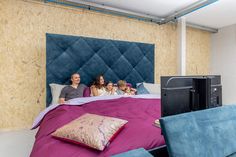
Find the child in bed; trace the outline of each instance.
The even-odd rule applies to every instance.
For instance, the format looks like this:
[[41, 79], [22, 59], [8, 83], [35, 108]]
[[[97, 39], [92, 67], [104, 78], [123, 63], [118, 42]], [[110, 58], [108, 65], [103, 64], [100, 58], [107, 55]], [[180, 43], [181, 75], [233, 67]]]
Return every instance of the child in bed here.
[[116, 88], [114, 87], [112, 82], [110, 80], [107, 84], [106, 89], [106, 95], [117, 95], [116, 90]]
[[127, 86], [125, 91], [125, 95], [135, 95], [136, 91], [136, 89], [132, 88], [129, 86]]
[[128, 86], [127, 85], [126, 81], [122, 80], [119, 80], [117, 84], [118, 88], [117, 93], [119, 95], [135, 95], [136, 89], [132, 88]]

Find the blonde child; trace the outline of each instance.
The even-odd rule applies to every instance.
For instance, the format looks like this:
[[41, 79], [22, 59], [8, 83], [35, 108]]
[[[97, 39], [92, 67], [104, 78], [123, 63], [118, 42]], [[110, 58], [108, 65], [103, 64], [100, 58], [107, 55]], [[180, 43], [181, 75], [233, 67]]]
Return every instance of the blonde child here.
[[127, 85], [126, 81], [122, 80], [119, 80], [117, 84], [118, 88], [118, 90], [116, 91], [118, 95], [135, 95], [136, 89], [132, 88], [131, 88], [128, 86]]

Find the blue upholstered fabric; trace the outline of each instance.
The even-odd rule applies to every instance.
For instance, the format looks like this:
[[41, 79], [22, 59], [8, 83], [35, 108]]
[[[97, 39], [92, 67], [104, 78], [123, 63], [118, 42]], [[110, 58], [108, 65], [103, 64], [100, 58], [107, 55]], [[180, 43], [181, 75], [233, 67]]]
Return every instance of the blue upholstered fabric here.
[[112, 156], [113, 157], [153, 157], [150, 153], [143, 148], [141, 148], [133, 150], [123, 153]]
[[161, 118], [160, 120], [162, 131], [164, 135], [168, 149], [169, 155], [173, 157], [223, 157], [227, 156], [236, 152], [236, 105], [230, 105], [226, 106], [220, 107], [188, 113], [172, 116]]
[[141, 83], [141, 84], [137, 86], [137, 92], [138, 96], [140, 94], [150, 94], [146, 88], [145, 88], [143, 83]]
[[116, 82], [121, 79], [131, 83], [135, 88], [135, 84], [139, 82], [147, 82], [154, 83], [154, 45], [150, 44], [122, 41], [91, 38], [78, 36], [74, 36], [53, 34], [46, 34], [46, 73], [47, 95], [47, 106], [51, 101], [51, 95], [49, 85], [51, 83], [66, 84], [70, 83], [70, 75], [76, 72], [80, 73], [81, 77], [81, 82], [88, 85], [94, 80], [96, 76], [100, 74], [104, 74], [106, 80]]
[[232, 154], [226, 157], [236, 157], [236, 152]]

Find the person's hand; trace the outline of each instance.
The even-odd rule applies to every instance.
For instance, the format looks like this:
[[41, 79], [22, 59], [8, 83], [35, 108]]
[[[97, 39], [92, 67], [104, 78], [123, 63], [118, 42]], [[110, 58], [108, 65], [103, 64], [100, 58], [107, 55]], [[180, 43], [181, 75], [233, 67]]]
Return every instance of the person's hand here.
[[115, 88], [112, 88], [111, 92], [113, 93], [111, 94], [114, 94], [116, 90]]
[[131, 92], [132, 91], [136, 92], [137, 90], [135, 88], [131, 88]]
[[113, 90], [116, 91], [117, 91], [117, 87], [113, 87]]
[[64, 104], [66, 102], [65, 99], [66, 98], [60, 98], [59, 100], [59, 104]]
[[130, 92], [131, 95], [135, 95], [135, 92], [133, 91]]
[[64, 101], [63, 103], [59, 103], [59, 105], [68, 104], [70, 103], [70, 100], [66, 100], [68, 101]]

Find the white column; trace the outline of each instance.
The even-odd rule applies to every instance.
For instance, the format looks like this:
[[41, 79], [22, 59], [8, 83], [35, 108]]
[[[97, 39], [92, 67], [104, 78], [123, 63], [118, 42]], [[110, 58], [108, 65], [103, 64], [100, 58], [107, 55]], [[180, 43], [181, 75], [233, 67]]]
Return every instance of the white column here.
[[186, 75], [186, 22], [185, 17], [182, 17], [178, 19], [177, 32], [178, 30], [178, 53], [177, 57], [178, 61], [177, 60], [178, 68], [178, 75]]

